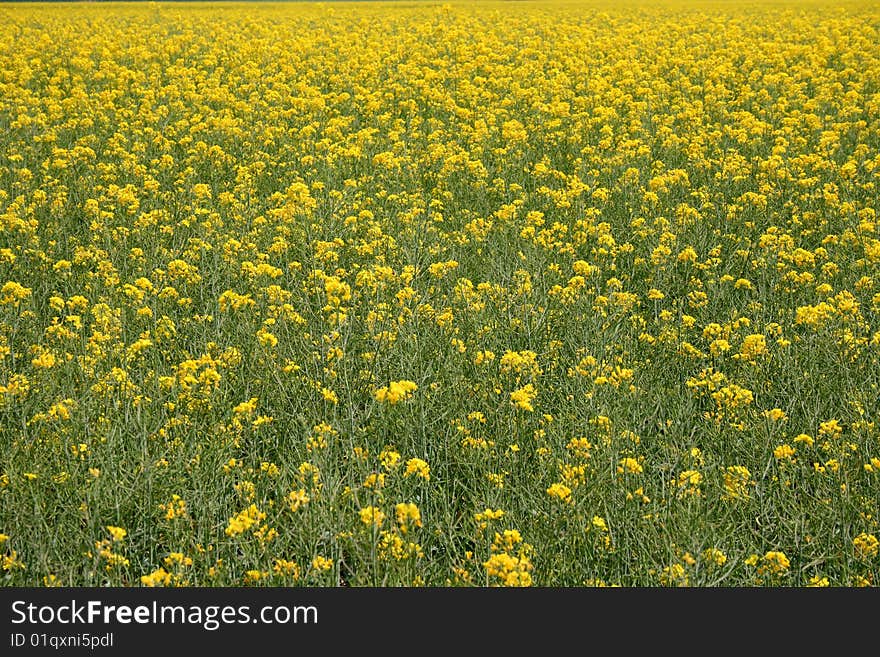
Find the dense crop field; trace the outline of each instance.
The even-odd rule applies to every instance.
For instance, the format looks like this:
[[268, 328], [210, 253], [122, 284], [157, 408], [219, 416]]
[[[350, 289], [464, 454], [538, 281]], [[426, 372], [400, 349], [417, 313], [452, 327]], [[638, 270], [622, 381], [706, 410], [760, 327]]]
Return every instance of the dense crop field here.
[[848, 586], [877, 584], [880, 489], [880, 9], [874, 4], [683, 2], [652, 7], [580, 3], [0, 5], [0, 250], [0, 582], [6, 585], [541, 585]]

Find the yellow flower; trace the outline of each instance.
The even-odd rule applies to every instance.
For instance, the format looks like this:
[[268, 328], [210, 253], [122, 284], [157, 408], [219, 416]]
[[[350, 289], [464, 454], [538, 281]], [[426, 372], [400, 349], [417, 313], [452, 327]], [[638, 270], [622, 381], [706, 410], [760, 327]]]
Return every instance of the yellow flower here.
[[774, 422], [778, 422], [784, 420], [787, 416], [785, 412], [778, 408], [773, 408], [775, 409], [767, 410], [762, 413], [764, 417]]
[[298, 489], [290, 492], [288, 496], [288, 504], [291, 511], [296, 512], [310, 502], [310, 498], [304, 489]]
[[278, 338], [264, 327], [259, 330], [256, 335], [260, 344], [271, 349], [277, 347], [278, 343]]
[[43, 577], [43, 587], [60, 587], [64, 585], [62, 583], [56, 575], [50, 573]]
[[31, 296], [32, 290], [21, 285], [14, 281], [8, 281], [0, 289], [0, 305], [12, 304], [17, 306], [19, 302]]
[[560, 483], [553, 483], [546, 491], [549, 496], [557, 498], [561, 501], [568, 504], [572, 503], [572, 497], [571, 499], [572, 491], [570, 487]]
[[535, 377], [541, 374], [541, 370], [537, 362], [537, 353], [528, 350], [517, 352], [507, 350], [500, 360], [500, 371], [506, 373], [514, 373], [531, 377]]
[[491, 555], [483, 565], [489, 578], [497, 580], [497, 584], [493, 582], [493, 585], [497, 585], [509, 587], [528, 587], [532, 585], [532, 578], [530, 572], [534, 569], [531, 562], [527, 557], [515, 556], [505, 553]]
[[317, 571], [326, 571], [331, 569], [334, 564], [333, 560], [319, 555], [314, 557], [311, 563], [312, 568]]
[[48, 369], [54, 367], [58, 361], [54, 354], [50, 351], [44, 350], [40, 350], [40, 354], [31, 361], [33, 366], [39, 368]]
[[421, 515], [417, 506], [412, 503], [398, 503], [395, 508], [395, 517], [400, 529], [401, 533], [407, 533], [410, 526], [422, 527]]
[[712, 341], [709, 346], [709, 350], [711, 355], [717, 357], [731, 349], [731, 345], [726, 339], [719, 338]]
[[740, 353], [741, 358], [749, 362], [753, 362], [761, 355], [767, 352], [765, 335], [760, 334], [753, 334], [745, 337], [741, 346]]
[[787, 556], [782, 551], [768, 551], [764, 557], [765, 568], [772, 574], [784, 574], [790, 569], [790, 562]]
[[516, 407], [522, 410], [531, 412], [535, 410], [532, 403], [537, 395], [534, 385], [530, 383], [523, 387], [516, 390], [510, 394], [510, 398]]
[[386, 515], [379, 509], [373, 506], [368, 506], [359, 510], [359, 515], [360, 521], [367, 526], [380, 527], [383, 523]]
[[191, 567], [193, 564], [193, 559], [180, 552], [171, 552], [163, 561], [164, 565], [170, 568], [179, 567]]
[[700, 486], [703, 480], [702, 474], [696, 470], [685, 470], [679, 474], [675, 483], [679, 490], [680, 494], [700, 496]]
[[731, 410], [750, 405], [754, 398], [752, 391], [737, 384], [731, 384], [721, 388], [716, 391], [711, 393], [711, 397], [715, 400], [717, 405], [720, 410]]
[[491, 361], [494, 360], [495, 356], [494, 352], [487, 350], [483, 350], [477, 352], [474, 359], [474, 364], [478, 366]]
[[778, 460], [789, 460], [795, 455], [796, 451], [794, 448], [787, 444], [783, 444], [775, 448], [773, 453], [775, 458]]
[[258, 509], [255, 504], [251, 504], [249, 507], [229, 519], [225, 532], [227, 536], [234, 537], [239, 535], [249, 530], [266, 518], [266, 514]]
[[819, 426], [819, 435], [834, 438], [839, 437], [842, 433], [843, 429], [835, 418], [827, 421], [821, 422]]
[[727, 561], [727, 556], [719, 549], [714, 547], [704, 550], [703, 555], [704, 560], [716, 566], [723, 566]]
[[301, 576], [301, 570], [298, 564], [293, 561], [280, 558], [275, 558], [273, 562], [272, 570], [275, 575], [281, 577], [288, 577], [292, 580], [298, 580]]
[[626, 457], [621, 459], [617, 467], [617, 472], [620, 474], [628, 473], [633, 474], [639, 474], [643, 472], [643, 466], [635, 459], [630, 457]]
[[484, 529], [487, 527], [490, 520], [497, 520], [502, 518], [505, 514], [503, 510], [499, 509], [494, 510], [490, 508], [486, 508], [484, 511], [476, 513], [474, 516], [475, 521], [480, 529]]
[[741, 499], [746, 500], [750, 498], [749, 488], [754, 484], [751, 473], [748, 469], [743, 466], [736, 465], [727, 467], [724, 474], [724, 484], [725, 490], [722, 499], [729, 500], [736, 500]]
[[856, 552], [857, 557], [861, 559], [866, 560], [877, 555], [880, 550], [880, 540], [872, 534], [862, 533], [855, 537], [852, 542]]
[[365, 478], [363, 482], [363, 486], [367, 488], [378, 489], [385, 487], [386, 475], [383, 473], [371, 473]]
[[417, 458], [412, 458], [407, 461], [404, 475], [405, 477], [414, 476], [418, 477], [426, 481], [430, 480], [430, 469], [428, 465], [424, 460]]
[[678, 254], [677, 258], [678, 262], [683, 263], [691, 263], [696, 262], [698, 256], [695, 250], [691, 247], [687, 246]]
[[256, 410], [258, 398], [254, 397], [245, 402], [240, 403], [233, 408], [233, 413], [237, 416], [248, 415], [252, 414]]
[[141, 576], [140, 580], [142, 584], [148, 587], [168, 586], [171, 582], [171, 574], [166, 571], [165, 569], [161, 567], [147, 575]]
[[662, 585], [667, 587], [674, 586], [684, 587], [689, 585], [689, 577], [684, 567], [677, 563], [663, 568], [660, 574], [659, 578]]
[[127, 531], [123, 528], [115, 526], [106, 526], [106, 528], [111, 535], [113, 541], [118, 542], [122, 541], [127, 535]]
[[165, 512], [165, 520], [171, 520], [181, 517], [185, 517], [187, 514], [186, 502], [179, 496], [174, 493], [170, 502], [159, 505], [159, 508]]
[[418, 388], [415, 382], [408, 380], [401, 380], [399, 381], [391, 381], [388, 386], [384, 386], [375, 390], [373, 394], [374, 398], [380, 402], [386, 402], [392, 405], [405, 400], [409, 399]]
[[377, 555], [379, 559], [387, 561], [390, 560], [401, 561], [413, 558], [422, 558], [424, 555], [421, 546], [416, 543], [404, 541], [399, 535], [388, 531], [381, 531], [377, 545]]
[[379, 455], [379, 461], [385, 469], [389, 471], [394, 470], [398, 467], [401, 456], [398, 452], [391, 449], [385, 448]]

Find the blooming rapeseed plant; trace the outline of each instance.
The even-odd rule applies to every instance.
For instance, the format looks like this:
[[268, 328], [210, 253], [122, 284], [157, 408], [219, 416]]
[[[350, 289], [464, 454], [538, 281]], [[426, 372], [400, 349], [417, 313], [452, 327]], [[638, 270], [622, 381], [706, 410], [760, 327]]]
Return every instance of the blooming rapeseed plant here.
[[176, 7], [85, 3], [59, 11], [24, 3], [0, 7], [0, 20], [16, 28], [0, 34], [0, 436], [0, 582], [9, 586], [473, 585], [876, 585], [880, 315], [880, 227], [877, 209], [880, 131], [875, 73], [880, 67], [877, 3], [857, 0], [833, 8], [824, 0], [793, 8], [762, 0], [746, 5], [685, 0], [604, 11], [593, 3], [550, 1], [499, 13], [494, 5], [382, 7], [359, 3]]

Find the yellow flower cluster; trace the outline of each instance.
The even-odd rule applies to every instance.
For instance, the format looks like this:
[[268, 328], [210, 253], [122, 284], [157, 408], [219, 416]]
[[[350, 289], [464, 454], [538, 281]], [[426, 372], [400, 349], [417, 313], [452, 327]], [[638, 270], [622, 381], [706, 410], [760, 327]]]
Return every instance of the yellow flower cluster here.
[[252, 504], [247, 508], [229, 519], [225, 532], [227, 536], [234, 537], [244, 533], [260, 523], [266, 518], [266, 514], [258, 509], [256, 505]]
[[0, 529], [32, 527], [0, 541], [3, 585], [393, 585], [774, 584], [864, 584], [876, 580], [880, 425], [880, 226], [878, 222], [880, 13], [875, 3], [727, 3], [684, 0], [607, 8], [596, 0], [534, 3], [201, 5], [84, 3], [58, 8], [26, 3], [1, 6], [0, 100]]
[[407, 380], [391, 381], [387, 386], [383, 386], [375, 390], [373, 394], [374, 398], [380, 402], [386, 402], [392, 405], [409, 398], [418, 388], [415, 382]]
[[496, 533], [490, 548], [491, 555], [488, 560], [483, 563], [489, 582], [493, 585], [512, 587], [529, 587], [533, 583], [531, 572], [534, 568], [531, 559], [533, 548], [530, 544], [524, 542], [518, 530], [506, 530], [502, 533]]

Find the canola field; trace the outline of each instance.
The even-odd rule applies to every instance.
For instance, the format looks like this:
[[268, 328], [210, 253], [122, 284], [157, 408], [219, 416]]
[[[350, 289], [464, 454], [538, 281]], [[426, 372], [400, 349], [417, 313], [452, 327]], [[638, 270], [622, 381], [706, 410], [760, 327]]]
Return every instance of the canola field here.
[[0, 5], [0, 413], [0, 582], [6, 586], [677, 586], [859, 586], [880, 584], [880, 189], [880, 9], [873, 3], [680, 1], [657, 4], [584, 2]]

